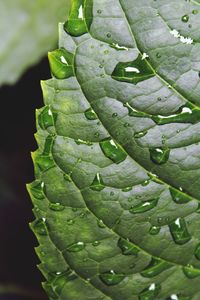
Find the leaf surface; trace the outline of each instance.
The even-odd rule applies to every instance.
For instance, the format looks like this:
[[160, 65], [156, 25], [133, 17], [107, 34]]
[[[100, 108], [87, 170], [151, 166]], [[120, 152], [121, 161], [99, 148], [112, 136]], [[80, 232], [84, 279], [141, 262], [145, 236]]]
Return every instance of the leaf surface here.
[[74, 1], [68, 21], [64, 24], [60, 24], [60, 49], [53, 52], [49, 57], [53, 78], [42, 83], [45, 107], [37, 111], [37, 121], [38, 131], [36, 135], [39, 148], [33, 155], [36, 177], [36, 181], [28, 186], [33, 201], [36, 218], [32, 225], [40, 244], [37, 251], [42, 262], [40, 267], [47, 280], [45, 287], [51, 299], [109, 299], [146, 300], [163, 299], [196, 300], [200, 298], [199, 285], [200, 281], [199, 198], [200, 174], [199, 139], [200, 114], [199, 41], [199, 4], [195, 1], [183, 1], [115, 0]]

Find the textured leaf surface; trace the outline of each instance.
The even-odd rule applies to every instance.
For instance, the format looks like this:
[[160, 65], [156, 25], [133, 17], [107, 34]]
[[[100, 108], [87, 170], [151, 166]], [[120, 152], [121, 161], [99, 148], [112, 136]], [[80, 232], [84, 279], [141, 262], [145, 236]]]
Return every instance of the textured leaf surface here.
[[37, 62], [46, 52], [54, 47], [57, 40], [57, 28], [56, 26], [58, 22], [64, 20], [68, 12], [70, 0], [61, 0], [57, 1], [43, 0], [30, 1], [22, 0], [2, 0], [0, 3], [0, 16], [1, 20], [0, 31], [1, 40], [0, 47], [0, 62], [1, 66], [0, 73], [0, 85], [15, 82], [26, 68]]
[[31, 224], [39, 242], [37, 252], [42, 262], [40, 268], [47, 280], [44, 285], [51, 299], [77, 299], [178, 300], [198, 300], [200, 296], [200, 241], [199, 226], [200, 146], [199, 142], [200, 110], [200, 70], [199, 51], [200, 30], [199, 5], [197, 1], [166, 0], [113, 0], [91, 1], [74, 1], [68, 22], [60, 25], [60, 49], [49, 55], [53, 78], [42, 83], [45, 106], [37, 112], [38, 130], [36, 136], [39, 148], [33, 155], [37, 180], [28, 187], [33, 201], [36, 220]]

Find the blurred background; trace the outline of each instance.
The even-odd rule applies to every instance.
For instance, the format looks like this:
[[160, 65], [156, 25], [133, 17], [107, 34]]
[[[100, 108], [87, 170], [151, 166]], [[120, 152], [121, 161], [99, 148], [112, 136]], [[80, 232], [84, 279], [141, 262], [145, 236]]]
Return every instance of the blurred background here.
[[27, 300], [31, 299], [40, 300], [48, 299], [41, 287], [42, 276], [36, 266], [39, 262], [33, 249], [38, 244], [28, 225], [33, 219], [31, 202], [26, 190], [25, 184], [33, 181], [34, 176], [30, 152], [36, 150], [36, 143], [34, 139], [35, 127], [35, 109], [43, 105], [40, 80], [50, 78], [49, 65], [46, 57], [48, 51], [56, 48], [58, 36], [57, 26], [58, 22], [66, 20], [70, 5], [69, 0], [52, 1], [48, 0], [0, 0], [0, 89], [1, 109], [0, 126], [1, 130], [0, 147], [0, 300]]

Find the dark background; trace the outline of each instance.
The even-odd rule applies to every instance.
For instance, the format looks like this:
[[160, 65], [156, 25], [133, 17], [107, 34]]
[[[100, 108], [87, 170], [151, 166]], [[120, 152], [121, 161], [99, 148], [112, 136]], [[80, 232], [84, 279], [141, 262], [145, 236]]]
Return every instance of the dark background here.
[[37, 242], [28, 224], [33, 220], [32, 205], [26, 190], [25, 184], [33, 181], [33, 167], [30, 152], [37, 148], [34, 138], [35, 128], [35, 109], [43, 106], [40, 84], [40, 79], [46, 79], [50, 78], [50, 74], [47, 59], [43, 59], [38, 65], [28, 70], [17, 84], [13, 86], [5, 86], [0, 89], [1, 108], [0, 125], [1, 130], [0, 145], [0, 286], [13, 284], [29, 295], [24, 297], [17, 292], [0, 296], [0, 300], [9, 300], [48, 299], [43, 291], [41, 287], [42, 276], [36, 266], [39, 262], [34, 251], [34, 247], [37, 246]]

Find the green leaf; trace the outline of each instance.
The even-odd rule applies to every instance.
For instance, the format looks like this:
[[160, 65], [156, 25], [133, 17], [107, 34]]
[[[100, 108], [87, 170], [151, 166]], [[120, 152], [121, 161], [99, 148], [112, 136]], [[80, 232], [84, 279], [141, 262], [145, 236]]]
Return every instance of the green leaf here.
[[[28, 187], [33, 201], [36, 220], [31, 225], [39, 241], [37, 252], [42, 262], [40, 268], [47, 280], [44, 286], [51, 299], [63, 299], [170, 300], [199, 300], [200, 268], [199, 202], [200, 182], [200, 117], [200, 74], [199, 45], [200, 37], [199, 26], [200, 6], [196, 1], [166, 0], [118, 0], [90, 1], [74, 0], [69, 20], [60, 26], [60, 40], [58, 53], [64, 52], [64, 58], [53, 55], [49, 57], [53, 78], [42, 83], [45, 107], [37, 111], [37, 132], [36, 137], [39, 148], [33, 155], [35, 169], [36, 181]], [[69, 73], [65, 73], [66, 67], [74, 69]], [[67, 61], [67, 57], [73, 57], [73, 61]]]
[[0, 86], [4, 84], [11, 84], [15, 83], [25, 70], [39, 61], [46, 52], [56, 46], [55, 45], [57, 40], [57, 23], [65, 20], [69, 10], [70, 0], [61, 0], [57, 1], [43, 0], [28, 1], [24, 0], [6, 0], [0, 2], [1, 19], [0, 34], [1, 38], [0, 53], [0, 62], [1, 66], [0, 71]]

